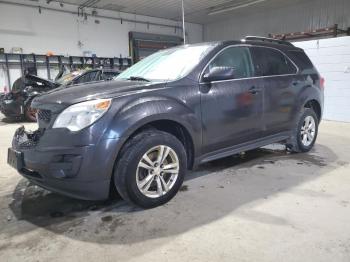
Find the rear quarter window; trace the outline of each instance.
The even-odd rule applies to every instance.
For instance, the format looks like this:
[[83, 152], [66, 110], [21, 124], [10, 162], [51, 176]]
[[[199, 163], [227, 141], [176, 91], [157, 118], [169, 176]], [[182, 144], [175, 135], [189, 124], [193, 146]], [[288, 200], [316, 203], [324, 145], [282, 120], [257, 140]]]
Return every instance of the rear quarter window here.
[[299, 68], [302, 72], [315, 72], [315, 69], [311, 61], [304, 51], [302, 50], [291, 50], [287, 52], [289, 56], [298, 66]]
[[256, 76], [274, 76], [290, 74], [297, 74], [297, 69], [293, 63], [292, 63], [288, 57], [281, 52], [275, 49], [266, 47], [251, 47], [252, 52], [254, 67]]

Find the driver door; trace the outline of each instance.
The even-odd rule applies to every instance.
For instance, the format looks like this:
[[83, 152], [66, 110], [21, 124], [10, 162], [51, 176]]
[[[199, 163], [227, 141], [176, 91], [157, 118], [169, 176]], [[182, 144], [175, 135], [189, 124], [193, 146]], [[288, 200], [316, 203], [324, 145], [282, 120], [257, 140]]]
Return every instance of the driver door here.
[[231, 79], [208, 82], [201, 81], [200, 85], [201, 95], [201, 106], [203, 130], [203, 145], [204, 153], [212, 152], [216, 150], [237, 146], [261, 137], [262, 125], [263, 99], [261, 89], [261, 80], [258, 78], [252, 78], [254, 74], [253, 70], [252, 61], [249, 48], [244, 46], [233, 46], [225, 48], [218, 53], [207, 66], [202, 75], [208, 74], [213, 67], [230, 67], [234, 68], [234, 74]]

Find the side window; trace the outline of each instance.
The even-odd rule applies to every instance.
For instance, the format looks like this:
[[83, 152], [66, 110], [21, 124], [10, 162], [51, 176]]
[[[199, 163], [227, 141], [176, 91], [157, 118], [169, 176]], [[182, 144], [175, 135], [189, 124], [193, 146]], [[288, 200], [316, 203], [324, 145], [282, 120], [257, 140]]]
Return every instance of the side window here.
[[315, 70], [313, 65], [311, 61], [305, 53], [304, 51], [296, 51], [292, 50], [294, 51], [289, 51], [288, 54], [298, 66], [300, 70], [304, 72], [315, 73], [316, 70]]
[[102, 79], [105, 80], [109, 80], [114, 79], [112, 78], [118, 75], [118, 73], [116, 72], [103, 72], [103, 76]]
[[235, 69], [235, 79], [251, 77], [253, 74], [252, 66], [249, 49], [246, 47], [231, 47], [224, 50], [220, 53], [216, 57], [209, 65], [208, 70], [212, 69], [214, 67], [231, 67]]
[[80, 83], [85, 83], [90, 82], [95, 80], [96, 76], [98, 73], [98, 71], [94, 71], [86, 73], [80, 77], [79, 78], [77, 81], [77, 83], [82, 84]]
[[285, 55], [277, 50], [269, 48], [259, 47], [251, 47], [252, 51], [254, 67], [256, 76], [269, 76], [289, 74], [295, 74], [297, 71], [296, 67], [292, 63]]

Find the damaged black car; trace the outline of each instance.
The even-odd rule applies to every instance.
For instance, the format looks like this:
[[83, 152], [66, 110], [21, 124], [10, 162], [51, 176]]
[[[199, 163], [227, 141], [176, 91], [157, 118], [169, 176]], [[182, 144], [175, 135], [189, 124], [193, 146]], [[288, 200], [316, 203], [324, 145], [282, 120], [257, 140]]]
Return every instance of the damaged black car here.
[[0, 110], [7, 118], [19, 120], [24, 119], [35, 123], [37, 111], [31, 107], [32, 100], [39, 94], [45, 93], [58, 87], [68, 87], [73, 85], [86, 83], [90, 82], [110, 80], [121, 72], [117, 70], [111, 69], [90, 69], [88, 70], [83, 70], [75, 71], [64, 74], [54, 81], [41, 78], [37, 76], [28, 74], [16, 80], [13, 85], [12, 90], [8, 93], [0, 96]]

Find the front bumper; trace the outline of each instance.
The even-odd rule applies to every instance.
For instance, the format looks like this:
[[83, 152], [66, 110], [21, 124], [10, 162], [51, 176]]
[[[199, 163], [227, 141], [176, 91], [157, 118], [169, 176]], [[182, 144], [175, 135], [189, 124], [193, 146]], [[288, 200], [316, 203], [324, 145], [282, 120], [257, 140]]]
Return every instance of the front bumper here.
[[23, 126], [16, 131], [13, 141], [11, 150], [17, 152], [17, 162], [21, 163], [14, 166], [9, 158], [8, 162], [17, 169], [19, 173], [35, 184], [52, 191], [73, 197], [88, 200], [102, 200], [108, 198], [112, 172], [118, 149], [119, 139], [98, 139], [98, 143], [82, 143], [76, 139], [69, 131], [64, 129], [49, 130], [40, 129], [34, 132], [26, 132]]

